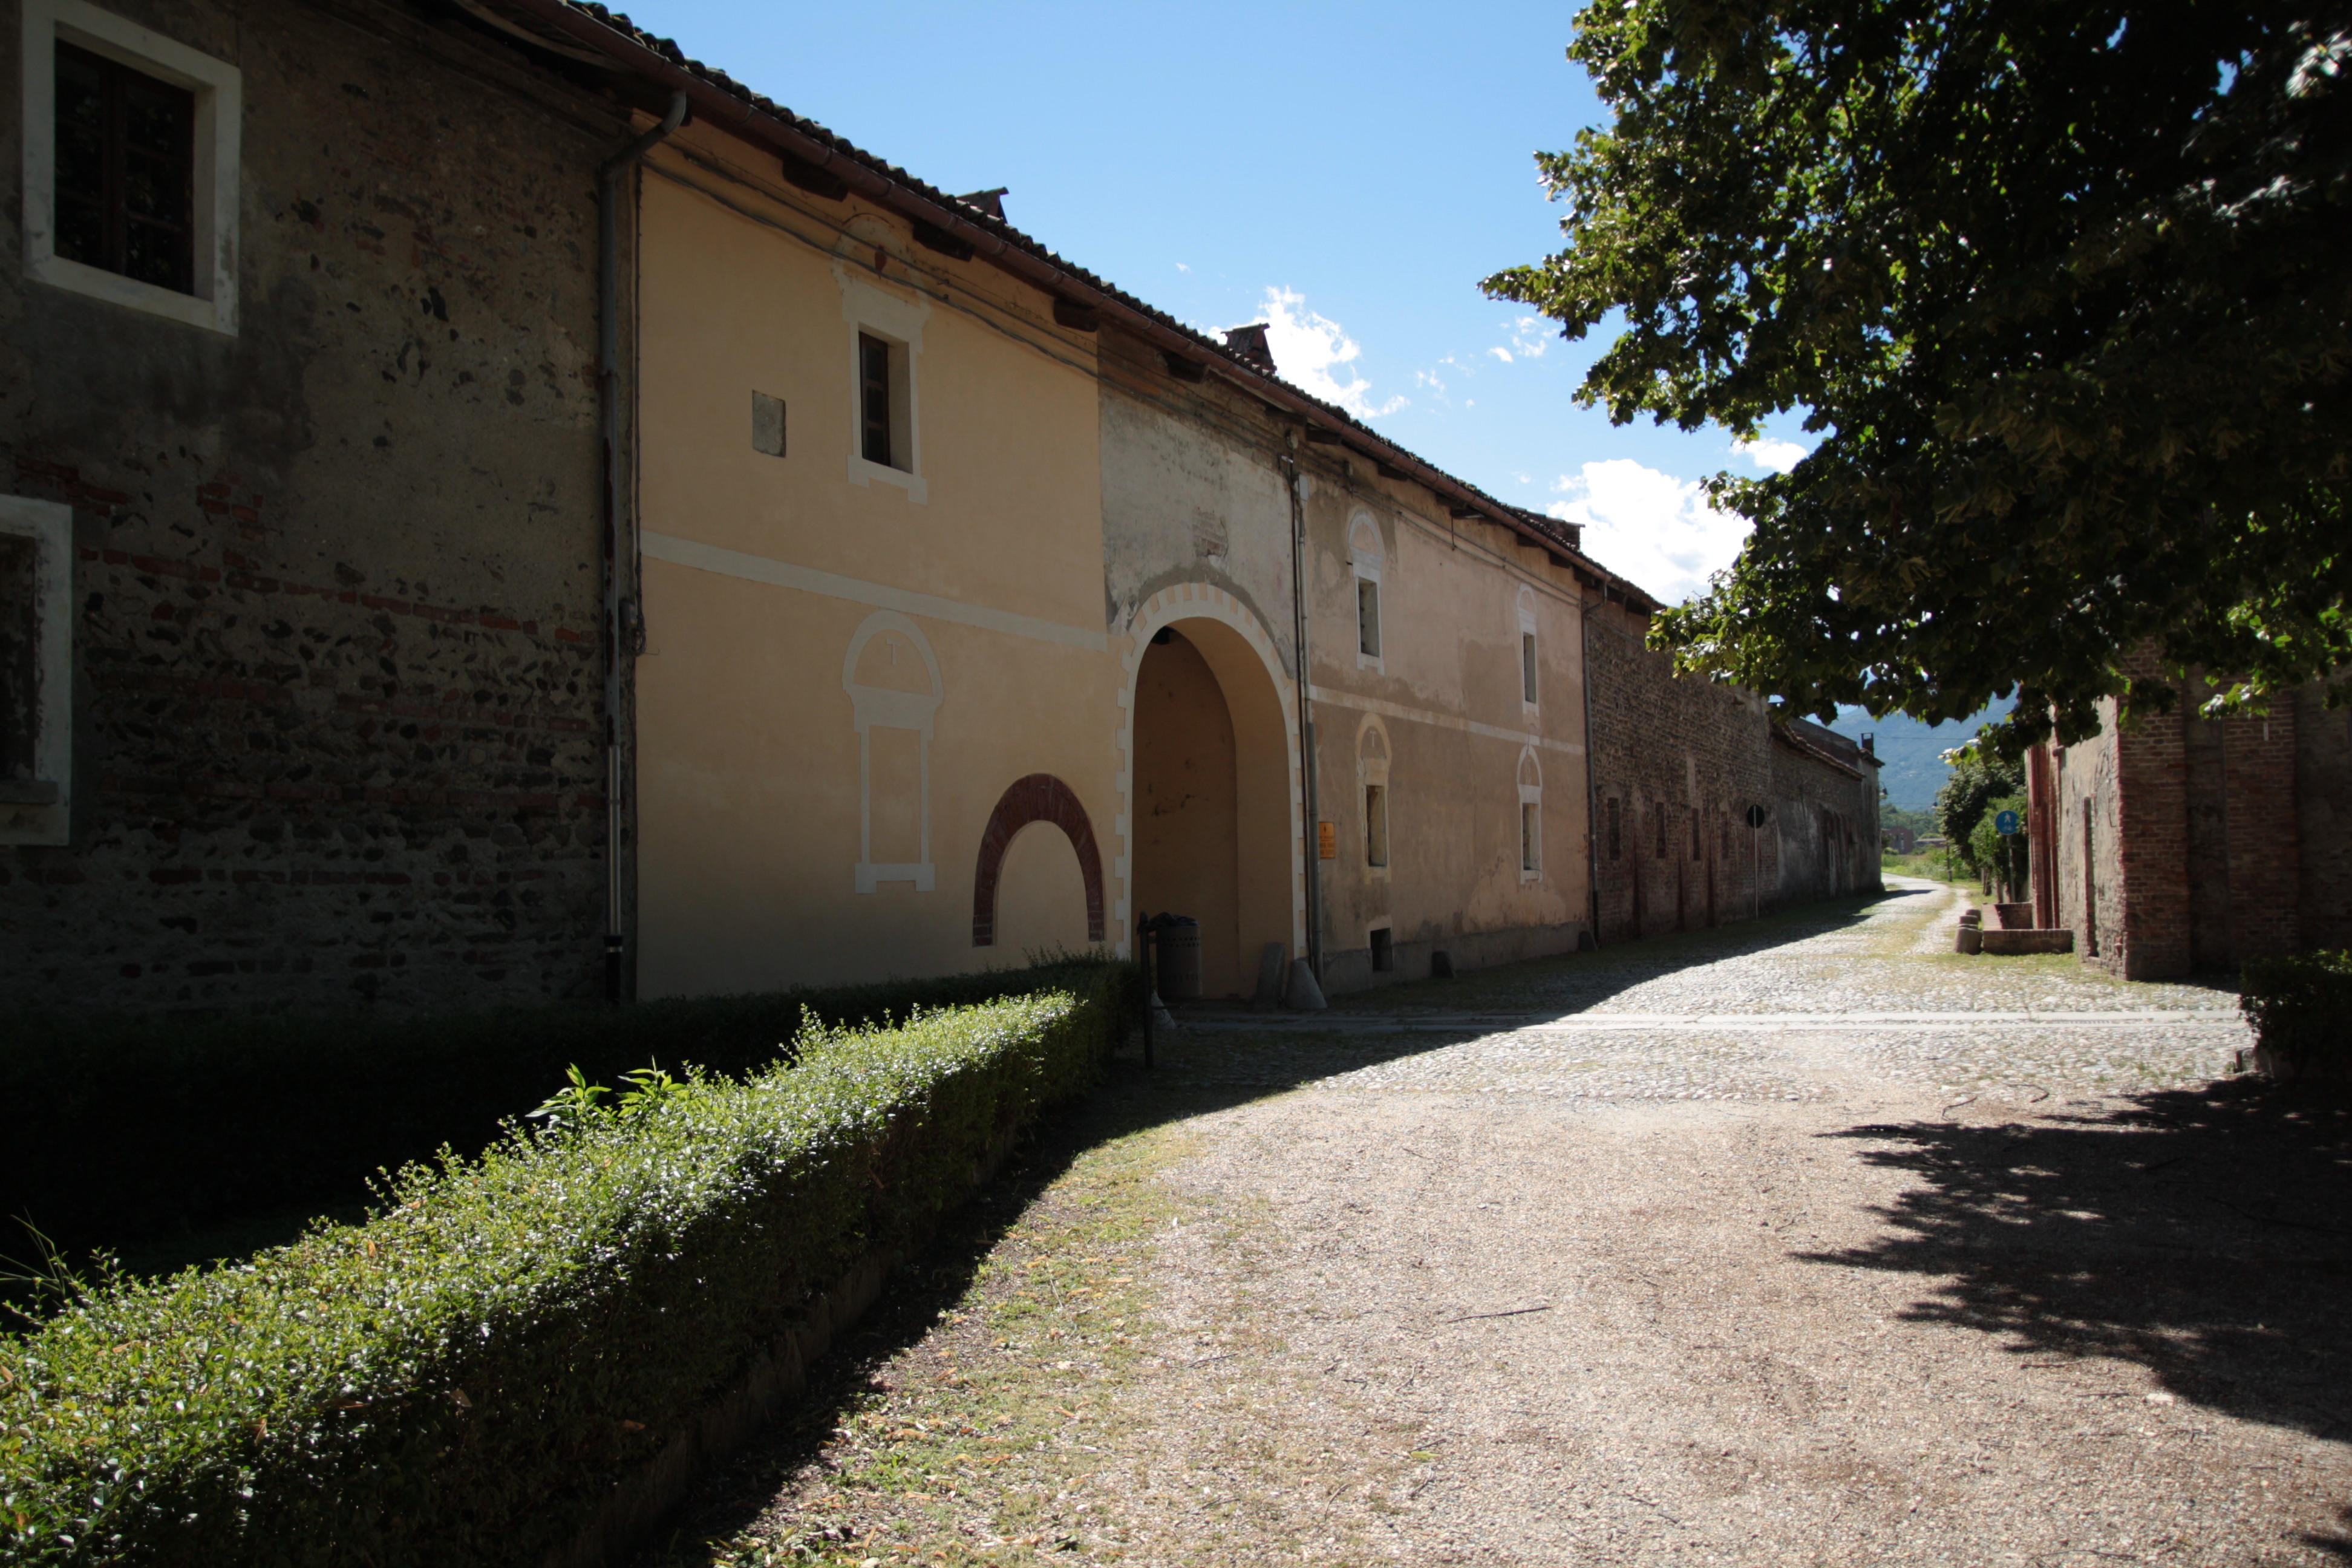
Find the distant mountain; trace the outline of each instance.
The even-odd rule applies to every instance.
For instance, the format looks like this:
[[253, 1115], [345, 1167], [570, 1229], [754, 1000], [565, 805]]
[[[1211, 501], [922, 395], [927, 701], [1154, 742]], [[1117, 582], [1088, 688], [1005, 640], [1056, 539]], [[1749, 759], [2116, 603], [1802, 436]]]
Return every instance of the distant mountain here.
[[1879, 778], [1891, 804], [1907, 810], [1929, 809], [1949, 772], [1939, 753], [1970, 741], [1980, 725], [2004, 716], [2013, 709], [2013, 700], [2001, 700], [1971, 718], [1931, 726], [1898, 713], [1874, 721], [1860, 708], [1842, 709], [1831, 729], [1853, 740], [1874, 732], [1876, 755], [1885, 763]]

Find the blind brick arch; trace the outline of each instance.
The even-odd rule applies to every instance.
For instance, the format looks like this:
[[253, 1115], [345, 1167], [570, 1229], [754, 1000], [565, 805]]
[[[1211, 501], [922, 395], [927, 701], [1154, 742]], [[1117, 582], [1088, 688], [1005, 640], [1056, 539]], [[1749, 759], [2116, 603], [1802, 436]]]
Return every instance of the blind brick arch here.
[[972, 938], [974, 947], [993, 946], [998, 885], [1004, 856], [1014, 837], [1026, 826], [1041, 821], [1055, 824], [1068, 837], [1077, 856], [1085, 887], [1088, 940], [1097, 943], [1105, 941], [1105, 900], [1101, 858], [1090, 821], [1076, 795], [1056, 776], [1040, 773], [1019, 779], [1004, 792], [994, 807], [981, 843], [975, 877]]

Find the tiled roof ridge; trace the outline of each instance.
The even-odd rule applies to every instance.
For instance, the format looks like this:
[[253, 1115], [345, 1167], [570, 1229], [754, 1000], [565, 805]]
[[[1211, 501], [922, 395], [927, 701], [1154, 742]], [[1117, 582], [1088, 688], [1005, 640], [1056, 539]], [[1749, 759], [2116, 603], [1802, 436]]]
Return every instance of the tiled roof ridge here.
[[[1772, 733], [1790, 748], [1858, 779], [1864, 776], [1859, 765], [1865, 759], [1877, 765], [1880, 761], [1846, 738], [1797, 715], [1784, 715], [1771, 726]], [[1850, 748], [1852, 755], [1839, 755], [1840, 751]], [[1824, 739], [1836, 744], [1824, 744]]]
[[1513, 506], [1508, 508], [1523, 524], [1552, 542], [1551, 547], [1568, 555], [1576, 563], [1615, 591], [1615, 598], [1648, 615], [1660, 607], [1654, 597], [1628, 579], [1600, 563], [1582, 550], [1581, 525], [1570, 525], [1534, 509]]
[[634, 47], [834, 157], [846, 160], [894, 189], [866, 195], [886, 205], [898, 192], [1012, 250], [1110, 303], [1115, 310], [1181, 340], [1186, 352], [1215, 363], [1223, 374], [1246, 388], [1278, 388], [1279, 399], [1398, 458], [1433, 489], [1469, 503], [1495, 521], [1533, 537], [1536, 542], [1654, 605], [1654, 598], [1584, 554], [1549, 519], [1501, 500], [1381, 436], [1352, 416], [1244, 358], [1227, 346], [1069, 260], [1011, 225], [919, 178], [688, 56], [674, 41], [642, 30], [625, 16], [591, 0], [502, 0], [565, 36], [656, 80], [615, 43]]

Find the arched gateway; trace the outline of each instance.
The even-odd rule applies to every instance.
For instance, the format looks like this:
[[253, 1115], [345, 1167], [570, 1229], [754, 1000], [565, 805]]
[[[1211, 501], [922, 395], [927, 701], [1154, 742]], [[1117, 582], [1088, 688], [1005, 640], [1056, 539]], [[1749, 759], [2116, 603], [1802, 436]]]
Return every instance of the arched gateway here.
[[1304, 825], [1295, 689], [1271, 637], [1247, 608], [1220, 588], [1191, 584], [1163, 591], [1138, 608], [1132, 626], [1129, 725], [1121, 736], [1126, 810], [1120, 815], [1125, 893], [1118, 910], [1123, 922], [1146, 910], [1191, 916], [1202, 925], [1203, 994], [1213, 997], [1243, 994], [1255, 984], [1263, 948], [1278, 942], [1290, 956], [1303, 956], [1305, 942]]

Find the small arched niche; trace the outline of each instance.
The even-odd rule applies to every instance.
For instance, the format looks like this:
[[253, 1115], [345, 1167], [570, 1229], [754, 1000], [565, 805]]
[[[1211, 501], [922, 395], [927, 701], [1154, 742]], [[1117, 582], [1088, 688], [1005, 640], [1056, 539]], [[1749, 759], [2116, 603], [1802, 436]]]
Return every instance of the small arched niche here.
[[[973, 946], [995, 946], [1007, 916], [1017, 921], [1016, 939], [1032, 948], [1081, 944], [1066, 940], [1066, 931], [1083, 930], [1085, 945], [1101, 943], [1106, 934], [1101, 858], [1089, 818], [1076, 795], [1057, 776], [1040, 773], [1020, 778], [1000, 796], [983, 833], [974, 872]], [[1056, 891], [1057, 882], [1074, 893], [1082, 915], [1074, 921]], [[1035, 836], [1043, 830], [1062, 838], [1067, 851]], [[1056, 869], [1074, 865], [1076, 879], [1057, 878]], [[1016, 904], [1011, 909], [1003, 903], [1008, 889]]]

